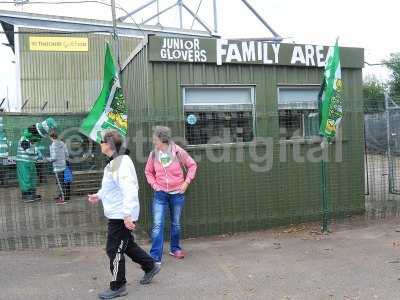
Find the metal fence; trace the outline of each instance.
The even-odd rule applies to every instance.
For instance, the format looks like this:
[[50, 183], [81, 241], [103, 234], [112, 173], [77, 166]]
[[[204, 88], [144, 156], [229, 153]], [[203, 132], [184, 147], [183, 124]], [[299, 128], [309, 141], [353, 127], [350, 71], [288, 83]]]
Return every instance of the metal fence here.
[[44, 120], [49, 116], [42, 114], [1, 114], [0, 119], [0, 147], [2, 155], [0, 162], [0, 250], [4, 249], [8, 250], [32, 248], [47, 248], [65, 246], [100, 244], [104, 241], [104, 221], [100, 207], [96, 209], [89, 206], [84, 195], [88, 193], [97, 191], [100, 184], [103, 163], [98, 146], [90, 141], [77, 131], [84, 114], [51, 114], [58, 126], [59, 139], [63, 140], [69, 150], [71, 161], [70, 167], [73, 173], [73, 180], [71, 186], [71, 198], [68, 205], [59, 205], [55, 199], [59, 195], [57, 181], [51, 164], [48, 160], [50, 139], [44, 137], [40, 143], [35, 144], [36, 148], [41, 154], [36, 163], [37, 194], [41, 196], [40, 200], [30, 203], [24, 202], [18, 185], [16, 159], [18, 143], [23, 129]]
[[365, 99], [364, 104], [365, 113], [364, 117], [365, 151], [365, 188], [366, 210], [368, 218], [386, 218], [399, 216], [400, 182], [400, 106], [398, 105], [400, 98], [387, 96], [385, 98], [377, 99]]
[[[280, 111], [275, 117], [280, 130], [279, 136], [272, 143], [270, 148], [259, 141], [255, 143], [230, 144], [228, 150], [217, 145], [204, 145], [200, 147], [188, 147], [188, 151], [199, 163], [198, 177], [190, 189], [183, 219], [185, 237], [238, 231], [253, 230], [288, 224], [322, 220], [322, 210], [320, 188], [320, 168], [318, 162], [312, 164], [296, 159], [296, 150], [303, 156], [318, 147], [316, 111]], [[37, 161], [38, 192], [42, 197], [40, 201], [29, 203], [23, 202], [18, 184], [15, 158], [22, 129], [46, 119], [46, 114], [1, 114], [0, 119], [0, 153], [1, 157], [0, 172], [0, 250], [7, 250], [104, 244], [106, 225], [101, 206], [94, 207], [88, 204], [86, 194], [97, 191], [101, 180], [105, 159], [100, 153], [99, 147], [80, 134], [78, 128], [84, 114], [51, 114], [58, 124], [59, 137], [66, 143], [70, 153], [73, 178], [71, 189], [71, 198], [68, 204], [58, 204], [54, 198], [58, 195], [57, 182], [51, 164], [44, 159]], [[352, 123], [357, 124], [358, 114], [353, 114], [343, 121], [346, 130], [331, 148], [329, 155], [340, 159], [329, 164], [330, 176], [328, 182], [330, 198], [330, 218], [341, 218], [364, 213], [366, 218], [388, 218], [399, 216], [398, 204], [400, 199], [400, 111], [398, 99], [393, 97], [378, 105], [382, 100], [364, 100], [364, 112], [360, 112], [364, 122], [364, 134], [359, 134], [359, 129], [352, 131]], [[132, 155], [140, 181], [141, 215], [141, 226], [148, 232], [151, 226], [151, 191], [144, 178], [144, 161], [137, 158], [138, 138], [130, 133]], [[258, 162], [253, 157], [270, 151], [282, 160], [283, 148], [286, 154], [286, 161], [275, 162], [268, 172], [260, 172], [251, 167]], [[231, 124], [231, 115], [219, 114], [219, 124], [221, 128]], [[43, 139], [41, 146], [44, 158], [49, 157], [49, 140]], [[147, 128], [139, 128], [144, 135], [149, 135], [152, 125], [163, 124], [162, 119], [148, 124]], [[141, 145], [145, 158], [148, 153], [150, 145], [148, 141]], [[237, 160], [226, 161], [226, 154]], [[364, 195], [360, 194], [359, 187], [364, 187]], [[360, 165], [357, 171], [352, 166]], [[213, 162], [210, 155], [218, 160]]]

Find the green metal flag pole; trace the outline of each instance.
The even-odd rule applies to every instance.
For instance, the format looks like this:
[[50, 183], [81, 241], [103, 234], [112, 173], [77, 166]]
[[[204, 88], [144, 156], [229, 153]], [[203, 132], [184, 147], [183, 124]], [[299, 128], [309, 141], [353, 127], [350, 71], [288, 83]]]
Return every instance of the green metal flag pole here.
[[117, 32], [117, 26], [116, 13], [116, 9], [115, 0], [111, 0], [112, 21], [113, 25], [113, 38], [115, 46], [116, 51], [117, 63], [117, 71], [119, 77], [121, 69], [120, 62], [120, 49], [119, 38]]
[[328, 147], [332, 140], [335, 138], [337, 130], [343, 115], [343, 107], [342, 109], [343, 98], [342, 94], [343, 90], [343, 86], [341, 78], [340, 55], [340, 50], [338, 46], [338, 39], [337, 39], [334, 47], [331, 47], [328, 52], [325, 65], [324, 78], [319, 96], [320, 116], [320, 133], [323, 138], [321, 145], [322, 154], [321, 165], [321, 184], [322, 206], [323, 219], [322, 220], [322, 231], [327, 233], [330, 216], [330, 202], [327, 184], [328, 168], [328, 156], [329, 154]]
[[117, 33], [117, 27], [115, 11], [115, 0], [111, 0], [111, 4], [113, 25], [113, 39], [117, 54], [117, 66], [115, 66], [110, 46], [107, 42], [106, 47], [104, 65], [103, 86], [99, 95], [86, 118], [83, 121], [80, 127], [80, 132], [96, 142], [100, 143], [103, 131], [110, 129], [118, 130], [126, 138], [128, 124], [127, 117], [127, 113], [128, 111], [122, 91], [120, 80], [120, 50], [119, 39]]
[[330, 217], [329, 216], [329, 196], [327, 186], [327, 163], [326, 159], [328, 151], [328, 145], [323, 145], [324, 141], [321, 144], [322, 151], [321, 170], [321, 183], [322, 205], [322, 210], [323, 214], [322, 225], [322, 232], [328, 232], [328, 225]]
[[[322, 156], [321, 160], [320, 179], [321, 194], [322, 196], [321, 200], [322, 214], [322, 227], [321, 225], [322, 232], [328, 232], [329, 214], [329, 198], [327, 186], [327, 160], [328, 148], [329, 144], [324, 137], [320, 145], [321, 146]], [[320, 113], [319, 117], [320, 123], [322, 119], [322, 98], [326, 85], [325, 77], [324, 77], [318, 97], [318, 104]]]

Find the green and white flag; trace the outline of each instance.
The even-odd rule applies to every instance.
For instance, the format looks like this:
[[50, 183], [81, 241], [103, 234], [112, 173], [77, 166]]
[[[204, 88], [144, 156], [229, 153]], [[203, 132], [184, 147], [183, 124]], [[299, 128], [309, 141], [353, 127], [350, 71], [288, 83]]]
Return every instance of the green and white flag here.
[[101, 134], [103, 130], [112, 129], [116, 129], [125, 137], [127, 133], [127, 107], [123, 95], [118, 75], [114, 63], [109, 44], [107, 43], [106, 48], [104, 70], [103, 86], [99, 96], [90, 111], [88, 115], [83, 121], [80, 128], [80, 132], [96, 142], [100, 142], [102, 138]]
[[320, 134], [328, 138], [329, 139], [335, 137], [339, 125], [343, 114], [343, 85], [341, 77], [340, 52], [338, 45], [338, 40], [336, 40], [335, 46], [330, 48], [328, 52], [325, 64], [323, 91], [322, 105], [321, 110], [321, 115]]

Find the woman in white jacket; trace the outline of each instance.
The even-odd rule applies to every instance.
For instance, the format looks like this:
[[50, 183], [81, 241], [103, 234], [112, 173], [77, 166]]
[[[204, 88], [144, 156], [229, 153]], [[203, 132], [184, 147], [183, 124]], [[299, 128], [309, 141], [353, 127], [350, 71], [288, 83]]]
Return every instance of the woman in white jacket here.
[[108, 230], [106, 251], [110, 261], [110, 267], [112, 278], [110, 284], [110, 288], [98, 295], [100, 299], [110, 299], [122, 296], [127, 295], [125, 272], [125, 265], [124, 254], [131, 258], [134, 262], [139, 264], [145, 273], [140, 283], [143, 284], [149, 284], [154, 276], [160, 271], [160, 268], [148, 254], [136, 244], [131, 231], [135, 229], [139, 214], [140, 207], [138, 196], [138, 184], [137, 177], [134, 165], [131, 159], [123, 148], [123, 140], [120, 134], [116, 131], [107, 131], [104, 135], [101, 145], [101, 152], [110, 158], [110, 162], [105, 166], [101, 189], [96, 194], [88, 195], [88, 200], [93, 204], [102, 201], [104, 213], [108, 220]]

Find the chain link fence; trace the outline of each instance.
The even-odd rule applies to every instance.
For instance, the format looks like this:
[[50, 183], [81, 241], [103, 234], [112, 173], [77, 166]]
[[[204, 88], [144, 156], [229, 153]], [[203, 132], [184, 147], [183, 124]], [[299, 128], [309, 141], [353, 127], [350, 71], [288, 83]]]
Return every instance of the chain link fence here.
[[396, 217], [400, 215], [399, 209], [400, 191], [400, 108], [400, 97], [392, 96], [387, 96], [379, 99], [364, 99], [364, 108], [365, 162], [365, 180], [366, 210], [368, 218], [385, 218]]
[[[211, 117], [214, 123], [198, 123], [204, 127], [186, 128], [190, 134], [184, 145], [200, 166], [196, 180], [189, 190], [183, 221], [185, 237], [258, 229], [311, 221], [318, 221], [322, 219], [320, 163], [317, 112], [313, 110], [294, 110], [289, 112], [286, 108], [270, 118], [280, 127], [277, 138], [260, 139], [240, 113], [222, 112], [216, 117], [212, 114], [192, 112], [201, 122]], [[51, 165], [46, 159], [49, 155], [49, 139], [45, 138], [39, 144], [43, 157], [37, 161], [36, 168], [38, 184], [37, 193], [41, 195], [41, 200], [26, 204], [22, 199], [17, 178], [16, 155], [22, 129], [44, 120], [49, 116], [42, 114], [11, 114], [5, 113], [0, 116], [0, 250], [7, 250], [89, 245], [102, 245], [105, 240], [106, 227], [101, 205], [93, 207], [87, 201], [86, 195], [98, 190], [106, 161], [98, 146], [79, 133], [78, 128], [85, 114], [52, 114], [58, 125], [59, 138], [65, 142], [70, 154], [73, 179], [71, 186], [71, 198], [68, 204], [60, 205], [55, 199], [58, 194], [57, 181]], [[330, 147], [328, 187], [330, 201], [329, 208], [331, 220], [365, 213], [366, 218], [391, 218], [399, 215], [398, 206], [400, 198], [400, 120], [400, 98], [392, 97], [386, 99], [364, 99], [364, 111], [359, 114], [363, 119], [363, 134], [359, 136], [359, 129], [353, 129], [358, 123], [358, 114], [350, 114], [343, 122], [343, 126], [349, 126]], [[145, 180], [144, 165], [151, 146], [151, 128], [155, 125], [168, 125], [177, 131], [188, 116], [171, 124], [157, 120], [139, 128], [131, 125], [128, 144], [136, 167], [140, 184], [141, 216], [141, 227], [148, 232], [151, 226], [151, 212], [150, 205], [152, 193]], [[228, 143], [193, 147], [190, 142], [203, 138], [213, 130], [220, 130], [224, 141], [237, 139], [239, 126], [245, 128], [238, 133], [248, 132], [255, 137], [253, 142]]]
[[64, 141], [69, 151], [73, 180], [71, 184], [71, 198], [68, 204], [64, 205], [57, 204], [57, 197], [59, 193], [57, 180], [52, 165], [48, 160], [50, 156], [49, 149], [50, 141], [48, 137], [35, 144], [35, 150], [39, 154], [36, 163], [36, 169], [31, 171], [35, 173], [31, 178], [36, 178], [37, 184], [36, 194], [41, 196], [40, 200], [29, 203], [23, 201], [21, 191], [18, 184], [17, 167], [17, 150], [23, 129], [42, 121], [50, 116], [41, 114], [2, 114], [0, 118], [0, 148], [1, 152], [0, 165], [0, 249], [49, 248], [53, 247], [98, 244], [104, 241], [104, 220], [102, 216], [101, 208], [90, 207], [86, 200], [86, 194], [97, 191], [100, 184], [104, 162], [100, 154], [99, 147], [78, 132], [79, 126], [84, 114], [51, 114], [58, 125], [57, 131], [60, 139]]

